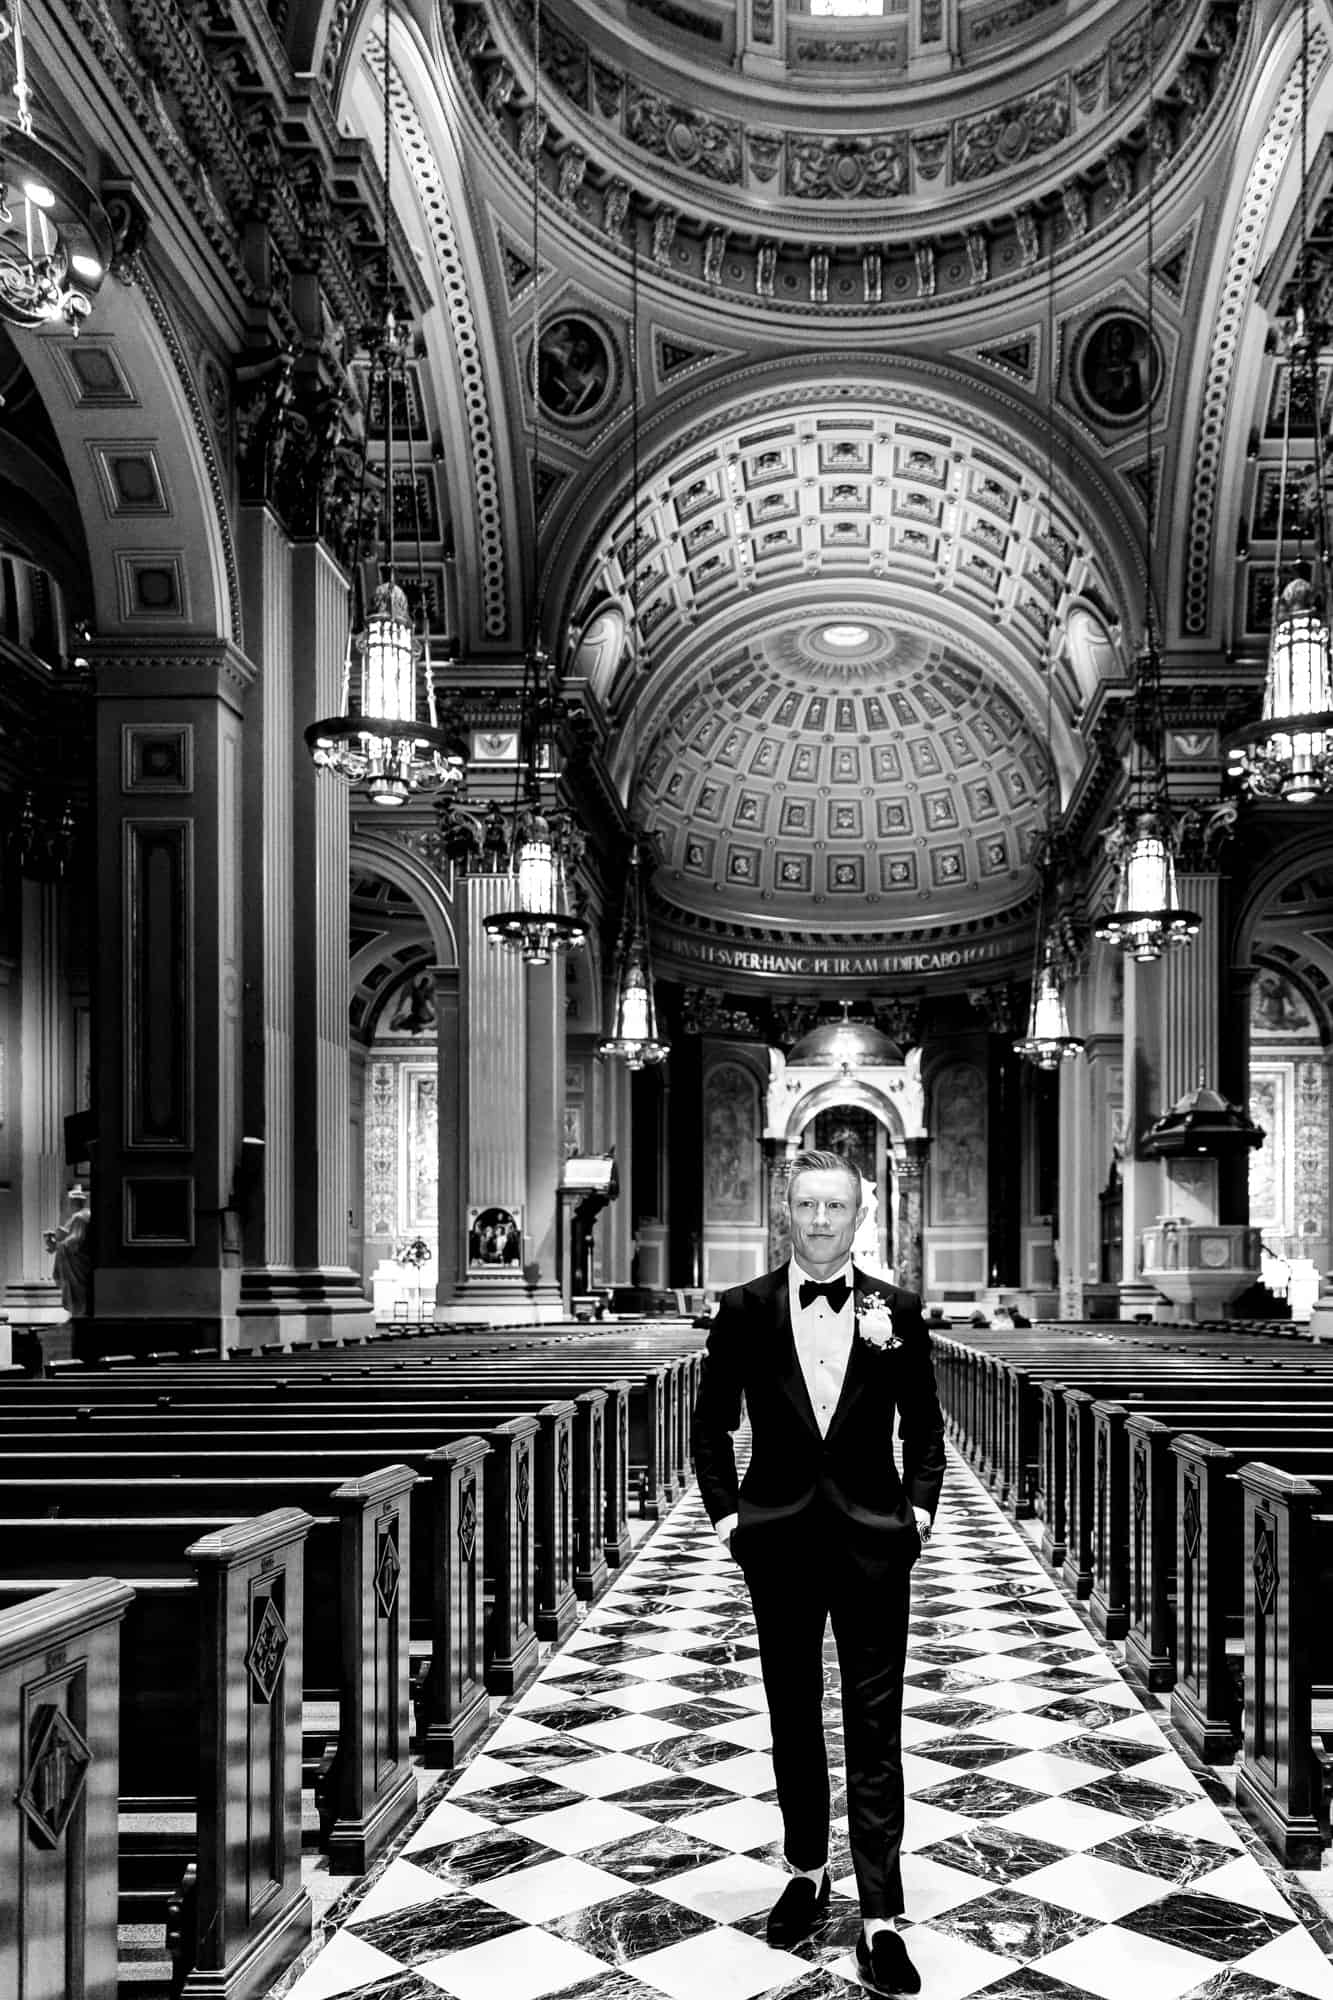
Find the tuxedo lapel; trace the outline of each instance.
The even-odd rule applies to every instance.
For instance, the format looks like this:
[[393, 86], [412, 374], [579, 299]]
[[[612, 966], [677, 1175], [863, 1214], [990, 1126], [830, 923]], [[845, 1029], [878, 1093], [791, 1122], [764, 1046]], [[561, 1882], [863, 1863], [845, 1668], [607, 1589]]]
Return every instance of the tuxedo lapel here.
[[818, 1426], [796, 1350], [791, 1314], [788, 1270], [784, 1265], [775, 1275], [778, 1281], [771, 1296], [772, 1333], [775, 1367], [779, 1382], [801, 1418], [816, 1433]]
[[871, 1297], [888, 1297], [886, 1290], [868, 1282], [864, 1274], [853, 1267], [853, 1335], [840, 1395], [830, 1420], [828, 1436], [832, 1437], [863, 1386], [866, 1360], [865, 1343], [857, 1336], [855, 1316], [864, 1300]]

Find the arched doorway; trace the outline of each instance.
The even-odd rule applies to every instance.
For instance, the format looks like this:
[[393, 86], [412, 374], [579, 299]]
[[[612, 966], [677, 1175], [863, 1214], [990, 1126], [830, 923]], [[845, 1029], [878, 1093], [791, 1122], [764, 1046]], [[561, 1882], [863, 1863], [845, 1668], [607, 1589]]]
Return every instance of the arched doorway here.
[[854, 1166], [869, 1189], [868, 1213], [853, 1247], [858, 1263], [887, 1270], [893, 1267], [894, 1253], [892, 1155], [889, 1127], [865, 1104], [831, 1104], [820, 1110], [802, 1136], [802, 1146], [834, 1152]]

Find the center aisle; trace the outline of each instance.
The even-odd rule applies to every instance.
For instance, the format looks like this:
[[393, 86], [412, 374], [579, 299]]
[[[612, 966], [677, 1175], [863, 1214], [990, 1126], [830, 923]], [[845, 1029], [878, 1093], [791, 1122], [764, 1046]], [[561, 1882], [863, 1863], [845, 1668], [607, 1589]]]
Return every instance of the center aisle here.
[[[836, 2000], [859, 1993], [851, 1955], [858, 1927], [843, 1817], [834, 1818], [834, 1898], [825, 1930], [790, 1954], [764, 1943], [765, 1916], [785, 1881], [758, 1662], [744, 1586], [691, 1490], [430, 1812], [287, 1995], [287, 2000], [436, 2000], [532, 2000], [558, 1992], [570, 2000]], [[907, 1945], [924, 1978], [923, 2000], [1065, 2000], [1088, 1994], [1109, 2000], [1333, 2000], [1333, 1967], [1225, 1816], [1213, 1805], [1017, 1532], [952, 1453], [934, 1539], [915, 1572], [905, 1707]], [[836, 1814], [841, 1810], [836, 1662], [829, 1641], [827, 1681]]]

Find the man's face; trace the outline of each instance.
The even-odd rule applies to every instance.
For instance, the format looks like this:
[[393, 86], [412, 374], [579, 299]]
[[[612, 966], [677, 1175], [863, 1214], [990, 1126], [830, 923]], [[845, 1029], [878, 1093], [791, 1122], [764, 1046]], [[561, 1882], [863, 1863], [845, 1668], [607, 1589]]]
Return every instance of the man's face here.
[[789, 1187], [790, 1231], [794, 1257], [800, 1266], [818, 1278], [837, 1270], [846, 1260], [857, 1229], [866, 1211], [859, 1201], [859, 1177], [854, 1181], [851, 1173], [834, 1169], [805, 1169], [796, 1175]]

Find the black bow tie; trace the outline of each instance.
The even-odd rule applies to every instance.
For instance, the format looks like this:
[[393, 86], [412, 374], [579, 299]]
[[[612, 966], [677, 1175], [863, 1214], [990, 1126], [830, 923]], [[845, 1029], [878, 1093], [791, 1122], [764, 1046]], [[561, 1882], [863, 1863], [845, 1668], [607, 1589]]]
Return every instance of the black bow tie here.
[[850, 1286], [845, 1276], [826, 1282], [805, 1280], [800, 1283], [798, 1294], [800, 1306], [804, 1309], [812, 1305], [817, 1298], [824, 1297], [835, 1312], [842, 1309], [850, 1293]]

